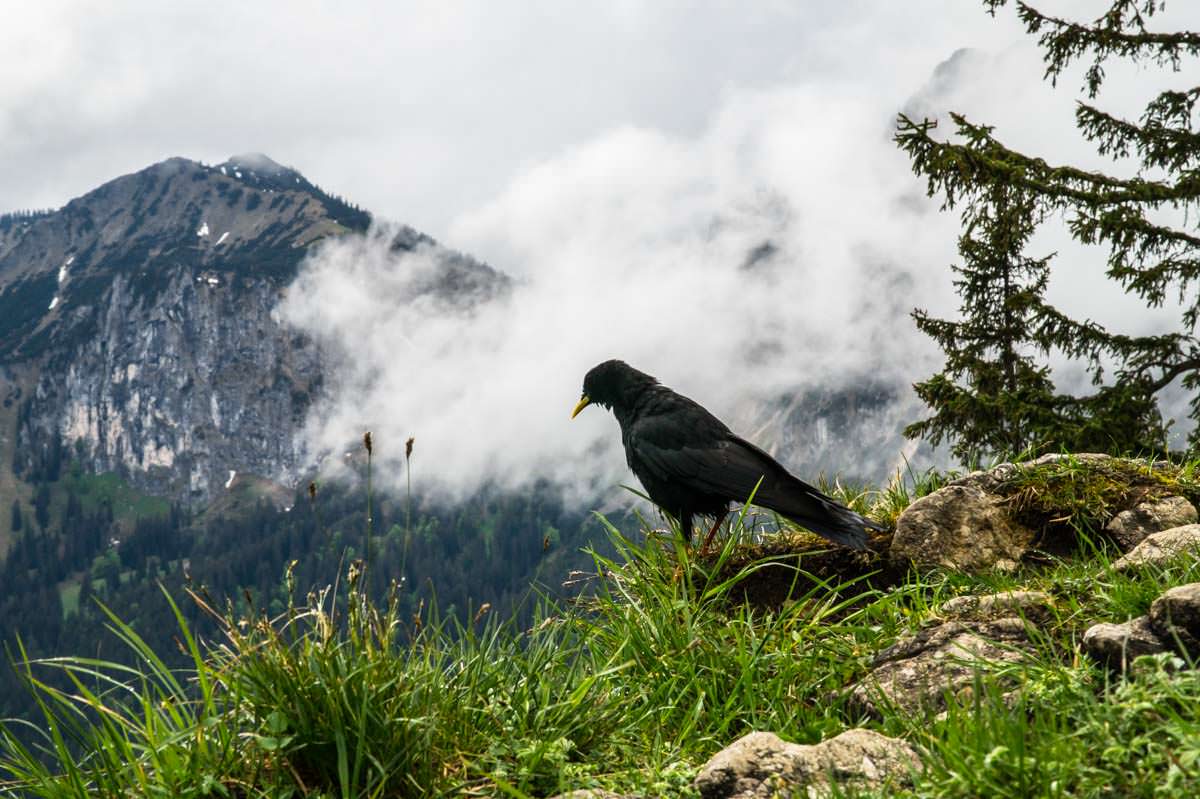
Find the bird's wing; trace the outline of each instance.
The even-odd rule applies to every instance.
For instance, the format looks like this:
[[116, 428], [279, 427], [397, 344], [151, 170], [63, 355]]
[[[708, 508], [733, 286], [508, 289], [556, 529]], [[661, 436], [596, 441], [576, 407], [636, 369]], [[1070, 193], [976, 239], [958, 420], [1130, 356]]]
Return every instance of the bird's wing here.
[[639, 420], [628, 443], [643, 467], [660, 479], [681, 484], [692, 490], [723, 497], [736, 502], [745, 502], [754, 493], [754, 504], [774, 510], [835, 542], [862, 549], [866, 542], [865, 528], [880, 529], [880, 527], [795, 477], [766, 452], [731, 433], [721, 424], [722, 432], [700, 435], [670, 415]]
[[632, 429], [628, 442], [637, 460], [649, 472], [661, 480], [683, 485], [692, 490], [726, 497], [733, 501], [745, 501], [761, 481], [768, 482], [775, 471], [781, 469], [767, 454], [733, 436], [721, 423], [693, 415], [663, 414], [640, 418]]

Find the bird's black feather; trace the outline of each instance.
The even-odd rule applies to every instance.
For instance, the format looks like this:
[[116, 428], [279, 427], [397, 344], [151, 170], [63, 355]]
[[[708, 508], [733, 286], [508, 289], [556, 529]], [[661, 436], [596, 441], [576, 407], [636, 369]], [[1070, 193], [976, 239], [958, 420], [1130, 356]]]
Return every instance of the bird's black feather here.
[[776, 512], [834, 542], [859, 549], [866, 547], [867, 531], [882, 528], [795, 477], [765, 451], [734, 434], [727, 426], [697, 403], [659, 384], [655, 379], [615, 359], [596, 366], [585, 377], [583, 389], [585, 399], [612, 409], [620, 425], [628, 464], [656, 504], [680, 522], [685, 536], [691, 537], [693, 517], [725, 515], [731, 502], [745, 502], [753, 495], [753, 503]]

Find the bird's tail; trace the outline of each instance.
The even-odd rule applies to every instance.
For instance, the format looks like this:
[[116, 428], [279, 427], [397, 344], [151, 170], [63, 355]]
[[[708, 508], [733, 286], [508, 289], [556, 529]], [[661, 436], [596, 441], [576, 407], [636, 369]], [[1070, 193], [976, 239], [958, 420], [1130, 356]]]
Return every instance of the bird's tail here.
[[819, 515], [808, 515], [792, 518], [796, 522], [835, 543], [855, 549], [862, 550], [867, 548], [868, 538], [868, 530], [882, 532], [885, 528], [850, 509], [824, 497], [817, 497], [821, 502], [822, 508], [827, 512]]
[[803, 508], [773, 508], [789, 519], [835, 543], [855, 549], [862, 550], [867, 548], [868, 531], [883, 532], [886, 528], [870, 520], [811, 487], [806, 485], [808, 489]]

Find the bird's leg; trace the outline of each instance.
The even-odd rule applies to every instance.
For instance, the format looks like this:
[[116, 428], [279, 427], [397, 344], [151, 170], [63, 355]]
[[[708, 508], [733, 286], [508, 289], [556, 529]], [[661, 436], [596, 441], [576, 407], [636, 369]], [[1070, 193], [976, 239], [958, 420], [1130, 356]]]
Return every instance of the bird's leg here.
[[728, 515], [728, 509], [717, 516], [712, 527], [705, 538], [701, 549], [701, 553], [707, 552], [710, 545], [717, 531], [722, 523]]
[[690, 548], [693, 535], [693, 513], [686, 510], [681, 510], [678, 517], [680, 528], [680, 535], [686, 548]]

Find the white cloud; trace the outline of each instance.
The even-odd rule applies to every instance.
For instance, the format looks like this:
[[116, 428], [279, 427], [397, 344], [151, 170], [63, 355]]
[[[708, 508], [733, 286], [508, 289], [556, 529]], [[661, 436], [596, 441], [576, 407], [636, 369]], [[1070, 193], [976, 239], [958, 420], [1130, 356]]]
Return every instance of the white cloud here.
[[[496, 255], [497, 264], [520, 279], [509, 302], [485, 307], [470, 317], [446, 313], [427, 299], [410, 301], [412, 276], [431, 268], [427, 254], [399, 258], [386, 252], [386, 230], [366, 241], [332, 242], [311, 259], [284, 305], [285, 317], [338, 348], [342, 375], [332, 399], [313, 420], [317, 446], [333, 451], [371, 425], [382, 452], [400, 453], [400, 441], [416, 435], [424, 479], [459, 490], [490, 480], [510, 486], [542, 477], [565, 479], [582, 495], [625, 479], [614, 419], [600, 409], [568, 421], [585, 370], [601, 360], [619, 356], [745, 426], [761, 403], [784, 391], [871, 377], [903, 385], [929, 363], [929, 345], [913, 336], [906, 315], [921, 295], [943, 292], [944, 275], [926, 281], [914, 266], [935, 254], [942, 263], [951, 258], [953, 222], [925, 205], [899, 202], [913, 190], [907, 164], [887, 138], [890, 114], [878, 99], [811, 86], [730, 93], [703, 134], [690, 138], [630, 126], [613, 131], [530, 168], [495, 200], [457, 222], [452, 240], [469, 251]], [[747, 267], [752, 252], [768, 242], [774, 254]]]
[[954, 48], [1013, 36], [1012, 22], [993, 22], [969, 3], [949, 10], [941, 0], [920, 0], [901, 11], [889, 0], [753, 4], [661, 2], [567, 4], [546, 0], [511, 4], [458, 0], [415, 0], [345, 4], [262, 2], [163, 3], [129, 0], [100, 4], [46, 0], [7, 9], [0, 40], [0, 209], [57, 205], [118, 175], [177, 154], [218, 163], [234, 153], [260, 150], [372, 210], [444, 237], [453, 218], [495, 196], [527, 167], [624, 124], [695, 137], [703, 130], [723, 92], [850, 74], [868, 83], [912, 84]]

